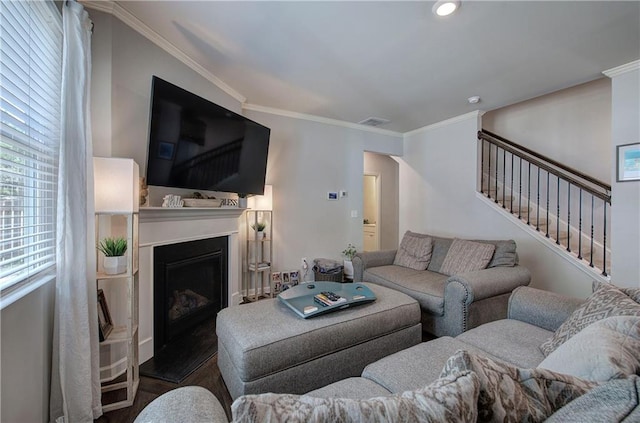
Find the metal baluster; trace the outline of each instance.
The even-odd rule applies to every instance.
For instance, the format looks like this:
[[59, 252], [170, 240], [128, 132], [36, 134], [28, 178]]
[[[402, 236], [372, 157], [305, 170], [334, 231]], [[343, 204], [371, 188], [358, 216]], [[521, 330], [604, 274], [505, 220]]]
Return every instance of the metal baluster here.
[[579, 236], [578, 243], [578, 259], [582, 259], [582, 227], [582, 193], [583, 191], [580, 187], [579, 192], [579, 231], [578, 238]]
[[506, 150], [503, 149], [503, 184], [502, 205], [503, 209], [506, 208], [505, 204], [506, 184]]
[[519, 168], [519, 187], [518, 196], [519, 200], [518, 213], [518, 218], [521, 219], [522, 201], [522, 180], [521, 182], [522, 176], [522, 158], [520, 155], [519, 160], [520, 161]]
[[567, 199], [567, 246], [566, 251], [571, 252], [570, 244], [571, 240], [570, 223], [570, 197], [571, 183], [567, 182], [568, 186]]
[[513, 213], [513, 203], [514, 199], [513, 184], [514, 183], [513, 178], [514, 159], [514, 155], [515, 154], [511, 153], [511, 184], [510, 193], [511, 197], [510, 204], [510, 213], [514, 214]]
[[545, 233], [546, 238], [550, 238], [549, 233], [549, 216], [550, 196], [550, 174], [547, 170], [547, 183], [546, 204], [546, 235]]
[[606, 224], [607, 218], [606, 220], [607, 213], [606, 215], [607, 206], [605, 201], [603, 200], [604, 219], [603, 238], [603, 268], [602, 275], [604, 276], [608, 276], [606, 270], [606, 239], [607, 237]]
[[481, 145], [481, 184], [480, 189], [481, 187], [481, 192], [483, 192], [484, 186], [484, 160], [485, 156], [484, 154], [485, 140], [481, 138], [480, 137]]
[[560, 246], [560, 239], [559, 241], [560, 235], [559, 231], [560, 225], [560, 178], [558, 175], [557, 180], [557, 204], [556, 225], [556, 244]]
[[537, 170], [537, 203], [536, 224], [536, 230], [539, 231], [539, 223], [540, 203], [540, 167], [538, 167]]
[[491, 151], [492, 143], [489, 143], [488, 159], [487, 188], [487, 197], [490, 198], [490, 186], [491, 166]]
[[495, 170], [495, 202], [497, 205], [498, 201], [498, 180], [499, 160], [499, 149], [497, 145], [496, 146], [496, 152], [495, 165], [496, 169]]
[[527, 208], [527, 224], [530, 224], [530, 209], [531, 193], [530, 180], [531, 166], [531, 162], [528, 162], [528, 182], [527, 180], [528, 185], [528, 189]]
[[594, 241], [594, 198], [596, 198], [592, 195], [591, 216], [591, 231], [590, 252], [590, 261], [589, 265], [590, 267], [594, 267], [593, 261]]

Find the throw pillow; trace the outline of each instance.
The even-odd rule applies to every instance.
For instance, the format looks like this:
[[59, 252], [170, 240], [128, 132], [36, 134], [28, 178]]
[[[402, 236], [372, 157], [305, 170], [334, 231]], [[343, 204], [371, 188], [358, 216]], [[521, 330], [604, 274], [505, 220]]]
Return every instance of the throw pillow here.
[[305, 395], [277, 394], [272, 393], [241, 396], [232, 403], [233, 422], [252, 423], [286, 422], [290, 423], [303, 422], [354, 422], [438, 422], [442, 421], [453, 422], [475, 422], [477, 418], [476, 402], [478, 398], [479, 386], [477, 376], [468, 370], [451, 374], [436, 381], [424, 388], [393, 395], [362, 400], [342, 398], [318, 398]]
[[625, 377], [640, 370], [640, 317], [632, 316], [614, 316], [592, 324], [588, 326], [565, 342], [543, 360], [538, 367], [594, 381], [607, 381], [611, 379]]
[[520, 369], [505, 363], [500, 363], [483, 356], [461, 350], [449, 358], [440, 376], [444, 377], [469, 370], [475, 373], [478, 377], [480, 385], [480, 391], [478, 399], [478, 422], [541, 422], [568, 403], [592, 389], [597, 383], [542, 369]]
[[560, 326], [555, 332], [553, 336], [543, 343], [540, 348], [544, 355], [547, 356], [565, 342], [590, 324], [608, 317], [615, 316], [640, 316], [640, 305], [634, 301], [614, 286], [606, 283], [602, 283], [596, 289], [587, 299], [584, 303], [575, 310]]
[[492, 241], [491, 243], [495, 245], [495, 251], [490, 262], [488, 263], [487, 268], [500, 267], [514, 267], [518, 262], [518, 257], [516, 251], [516, 242], [513, 240], [501, 240], [499, 241]]
[[426, 270], [431, 259], [433, 242], [431, 237], [406, 231], [395, 256], [393, 264], [417, 270]]
[[440, 273], [450, 276], [456, 274], [484, 269], [486, 268], [492, 257], [495, 249], [495, 245], [482, 243], [466, 240], [456, 239], [452, 243], [440, 269]]
[[602, 422], [612, 423], [621, 422], [631, 423], [640, 421], [640, 377], [633, 375], [625, 379], [618, 379], [610, 381], [595, 388], [589, 392], [573, 401], [552, 415], [545, 423], [569, 423]]

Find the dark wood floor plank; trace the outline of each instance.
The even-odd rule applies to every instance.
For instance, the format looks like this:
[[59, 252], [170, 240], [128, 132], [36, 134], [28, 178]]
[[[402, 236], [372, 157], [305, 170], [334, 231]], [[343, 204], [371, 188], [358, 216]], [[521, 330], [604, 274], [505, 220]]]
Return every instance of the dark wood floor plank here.
[[209, 390], [219, 400], [226, 412], [229, 420], [231, 419], [231, 410], [232, 399], [225, 385], [217, 365], [217, 353], [199, 368], [179, 384], [141, 376], [139, 388], [133, 406], [113, 411], [106, 413], [94, 422], [97, 423], [131, 423], [145, 406], [162, 394], [170, 390], [185, 386], [201, 386]]

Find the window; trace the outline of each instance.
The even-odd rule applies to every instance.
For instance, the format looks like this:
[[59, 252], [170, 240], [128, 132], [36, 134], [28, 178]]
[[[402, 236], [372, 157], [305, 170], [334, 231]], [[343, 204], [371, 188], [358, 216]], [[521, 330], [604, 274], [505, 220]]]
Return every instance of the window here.
[[0, 194], [0, 308], [4, 307], [52, 278], [55, 274], [56, 209], [58, 152], [60, 141], [60, 113], [62, 53], [62, 31], [61, 16], [53, 1], [1, 1], [0, 7]]

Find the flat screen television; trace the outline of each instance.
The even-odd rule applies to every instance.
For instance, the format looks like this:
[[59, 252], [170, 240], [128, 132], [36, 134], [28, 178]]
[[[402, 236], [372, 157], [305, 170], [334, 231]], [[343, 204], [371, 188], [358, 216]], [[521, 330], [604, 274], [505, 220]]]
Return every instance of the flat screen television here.
[[154, 76], [152, 82], [149, 146], [147, 160], [147, 183], [151, 185], [211, 191], [232, 192], [240, 195], [263, 194], [269, 145], [270, 129], [249, 119]]

